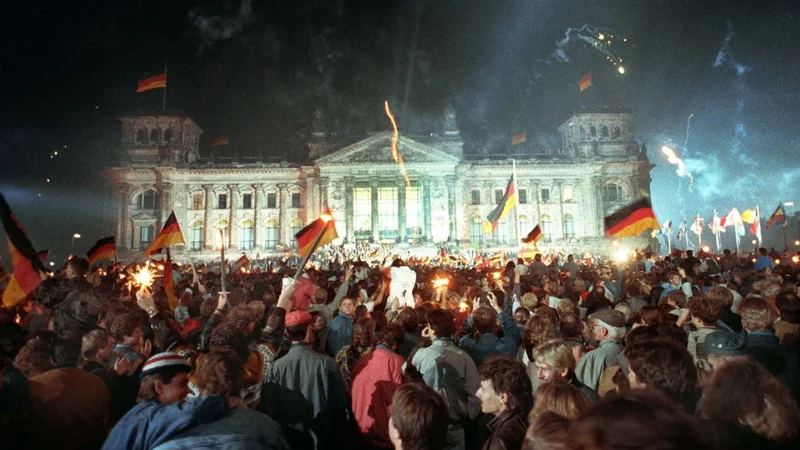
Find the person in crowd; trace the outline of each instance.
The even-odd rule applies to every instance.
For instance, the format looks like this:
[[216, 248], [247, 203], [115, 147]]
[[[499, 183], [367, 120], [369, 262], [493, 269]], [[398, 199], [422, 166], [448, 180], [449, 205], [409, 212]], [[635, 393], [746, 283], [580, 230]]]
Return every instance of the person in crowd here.
[[624, 355], [628, 363], [628, 375], [629, 384], [632, 389], [647, 389], [659, 391], [683, 408], [688, 413], [693, 413], [697, 400], [696, 392], [697, 382], [697, 371], [688, 351], [672, 342], [665, 339], [647, 339], [625, 348]]
[[495, 416], [487, 425], [490, 431], [489, 437], [483, 447], [484, 450], [497, 450], [521, 447], [528, 425], [527, 417], [532, 407], [532, 386], [523, 364], [510, 357], [504, 356], [493, 356], [484, 361], [478, 370], [481, 381], [481, 385], [476, 394], [481, 406], [481, 411], [485, 414], [490, 414]]
[[376, 338], [376, 321], [370, 318], [363, 318], [355, 321], [353, 328], [353, 336], [350, 344], [342, 348], [337, 354], [335, 359], [338, 367], [346, 386], [350, 386], [352, 373], [355, 367], [362, 358], [373, 350]]
[[800, 298], [796, 292], [784, 290], [776, 296], [776, 306], [779, 312], [780, 320], [774, 324], [775, 333], [778, 338], [781, 345], [785, 347], [792, 348], [800, 350]]
[[718, 330], [708, 335], [705, 342], [706, 350], [708, 357], [708, 363], [714, 372], [728, 362], [746, 359], [748, 356], [746, 338], [741, 334], [725, 330]]
[[596, 392], [579, 381], [575, 374], [576, 363], [573, 352], [562, 340], [555, 339], [541, 344], [534, 349], [534, 359], [537, 370], [537, 377], [540, 383], [548, 383], [556, 381], [562, 381], [577, 387], [587, 398], [591, 402], [597, 401], [598, 397]]
[[732, 311], [734, 300], [734, 296], [732, 291], [726, 287], [717, 285], [707, 293], [707, 298], [721, 305], [721, 315], [718, 323], [718, 327], [725, 327], [735, 332], [740, 333], [742, 332], [741, 316], [740, 316]]
[[447, 428], [441, 425], [448, 422], [448, 408], [444, 399], [435, 391], [422, 383], [408, 383], [399, 387], [393, 395], [391, 416], [389, 420], [389, 436], [395, 450], [439, 450], [447, 447]]
[[356, 306], [354, 301], [350, 298], [345, 298], [340, 301], [339, 313], [330, 324], [327, 343], [327, 351], [329, 356], [335, 357], [341, 349], [350, 344], [352, 338], [355, 310]]
[[[478, 306], [478, 300], [475, 301], [477, 307], [473, 311], [472, 315], [468, 318], [461, 331], [461, 337], [459, 341], [459, 347], [465, 350], [473, 359], [476, 365], [480, 364], [491, 355], [497, 355], [516, 356], [521, 341], [521, 337], [514, 319], [504, 312], [495, 294], [491, 291], [488, 295], [490, 306]], [[502, 336], [498, 338], [496, 331], [498, 319], [502, 325]]]
[[572, 420], [578, 418], [583, 411], [589, 408], [591, 403], [584, 393], [577, 387], [559, 380], [543, 383], [535, 393], [535, 404], [528, 417], [528, 422], [533, 426], [544, 414], [551, 413], [557, 414], [561, 417]]
[[721, 303], [703, 295], [696, 295], [691, 298], [688, 304], [688, 308], [684, 310], [677, 323], [678, 326], [684, 326], [687, 318], [690, 318], [692, 329], [688, 334], [689, 338], [687, 348], [696, 366], [705, 371], [710, 371], [705, 350], [704, 342], [706, 337], [711, 333], [719, 329], [717, 324], [721, 317], [722, 313], [722, 305]]
[[578, 380], [591, 389], [597, 391], [602, 375], [606, 368], [617, 363], [617, 357], [622, 353], [623, 349], [620, 343], [626, 331], [624, 315], [618, 311], [610, 309], [604, 309], [596, 312], [590, 316], [590, 327], [594, 339], [599, 342], [599, 346], [585, 355], [575, 369]]

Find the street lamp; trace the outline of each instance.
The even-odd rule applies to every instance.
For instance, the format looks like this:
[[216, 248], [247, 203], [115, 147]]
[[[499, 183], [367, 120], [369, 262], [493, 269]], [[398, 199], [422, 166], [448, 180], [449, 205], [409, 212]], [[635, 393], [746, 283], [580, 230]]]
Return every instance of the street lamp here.
[[80, 239], [81, 237], [82, 236], [78, 233], [74, 233], [72, 237], [71, 252], [75, 253], [74, 252], [74, 247], [75, 239]]

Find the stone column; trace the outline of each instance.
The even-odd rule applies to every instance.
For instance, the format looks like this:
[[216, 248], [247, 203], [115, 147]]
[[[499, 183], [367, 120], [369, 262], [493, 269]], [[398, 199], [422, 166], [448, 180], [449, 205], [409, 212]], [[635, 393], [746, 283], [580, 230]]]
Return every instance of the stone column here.
[[539, 182], [534, 180], [530, 184], [531, 193], [528, 198], [535, 201], [535, 205], [536, 217], [533, 223], [535, 227], [535, 225], [541, 223], [541, 205], [539, 189]]
[[321, 211], [329, 207], [329, 201], [328, 203], [329, 195], [329, 189], [330, 181], [329, 177], [323, 177], [320, 179], [321, 189], [321, 194], [320, 203]]
[[595, 226], [594, 229], [595, 236], [603, 236], [603, 226], [604, 208], [602, 194], [602, 179], [599, 177], [592, 177], [592, 188], [593, 196], [595, 200], [594, 211], [595, 216], [594, 221]]
[[555, 187], [558, 191], [559, 213], [559, 219], [558, 223], [560, 227], [560, 235], [563, 240], [565, 238], [564, 231], [564, 219], [563, 196], [563, 180], [557, 179], [554, 183]]
[[354, 218], [354, 186], [355, 182], [353, 177], [345, 177], [345, 217], [346, 225], [347, 241], [351, 243], [355, 241]]
[[374, 242], [379, 242], [380, 238], [379, 229], [378, 196], [378, 181], [374, 179], [370, 181], [371, 195], [371, 232], [372, 238]]
[[407, 221], [406, 198], [406, 185], [404, 180], [398, 180], [397, 184], [398, 188], [398, 236], [400, 242], [406, 242], [407, 238]]
[[121, 248], [126, 249], [132, 249], [131, 226], [131, 198], [130, 200], [131, 188], [129, 185], [121, 185], [120, 190], [121, 214], [119, 240], [116, 245], [121, 245]]
[[212, 249], [214, 246], [215, 238], [213, 234], [215, 231], [213, 225], [211, 224], [212, 206], [214, 200], [213, 185], [207, 184], [201, 185], [205, 191], [205, 205], [204, 228], [204, 243], [203, 247], [206, 249]]
[[229, 190], [229, 205], [228, 205], [230, 213], [229, 228], [229, 237], [228, 248], [234, 249], [238, 249], [239, 243], [237, 239], [238, 231], [236, 214], [238, 209], [238, 185], [233, 184], [227, 186]]
[[260, 210], [262, 202], [261, 200], [263, 184], [253, 184], [252, 186], [254, 190], [253, 199], [253, 212], [254, 230], [253, 234], [254, 250], [260, 250], [262, 247], [259, 240], [261, 235], [260, 230], [261, 226], [261, 217]]
[[430, 177], [424, 176], [421, 180], [422, 190], [424, 229], [424, 239], [429, 242], [432, 238], [432, 226], [431, 221], [432, 217], [431, 202], [431, 186]]
[[[487, 200], [488, 207], [485, 215], [481, 214], [482, 224], [487, 223], [488, 214], [496, 207], [497, 203], [495, 202], [493, 185], [493, 181], [484, 181], [483, 186], [483, 190], [485, 194], [485, 197]], [[494, 234], [495, 233], [487, 233], [483, 231], [482, 232], [486, 243], [495, 243]], [[488, 234], [488, 238], [486, 235]]]
[[456, 212], [456, 177], [452, 175], [446, 177], [447, 200], [448, 204], [449, 234], [448, 238], [451, 242], [458, 239]]
[[280, 244], [288, 245], [288, 241], [286, 239], [286, 233], [288, 228], [287, 217], [287, 203], [285, 198], [287, 191], [287, 185], [283, 183], [277, 185], [278, 189], [278, 194], [277, 199], [279, 208], [278, 227], [278, 240]]

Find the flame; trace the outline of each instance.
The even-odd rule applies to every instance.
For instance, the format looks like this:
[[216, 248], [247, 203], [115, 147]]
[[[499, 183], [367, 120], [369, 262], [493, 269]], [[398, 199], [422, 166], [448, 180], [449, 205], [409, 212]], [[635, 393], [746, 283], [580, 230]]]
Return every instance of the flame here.
[[446, 287], [449, 283], [449, 279], [445, 278], [441, 278], [443, 279], [434, 279], [433, 282], [433, 286], [437, 288]]
[[500, 279], [501, 274], [498, 272], [494, 272], [496, 273], [492, 273], [494, 274], [492, 275], [495, 280]]
[[149, 268], [150, 262], [148, 261], [145, 266], [133, 275], [136, 284], [143, 288], [148, 288], [153, 284], [154, 273]]
[[21, 314], [17, 313], [14, 320], [17, 325], [21, 325], [22, 323], [22, 318]]
[[385, 101], [385, 111], [392, 125], [393, 129], [392, 144], [391, 142], [392, 155], [395, 161], [400, 167], [402, 173], [407, 186], [410, 186], [410, 181], [407, 173], [405, 167], [404, 162], [402, 157], [398, 151], [397, 144], [399, 137], [399, 133], [396, 121], [394, 116], [391, 111], [389, 106], [388, 101]]
[[794, 256], [793, 255], [792, 260], [796, 265], [799, 261], [800, 263], [800, 257], [796, 256]]
[[461, 302], [459, 305], [459, 310], [460, 312], [464, 312], [468, 310], [469, 306], [466, 302]]

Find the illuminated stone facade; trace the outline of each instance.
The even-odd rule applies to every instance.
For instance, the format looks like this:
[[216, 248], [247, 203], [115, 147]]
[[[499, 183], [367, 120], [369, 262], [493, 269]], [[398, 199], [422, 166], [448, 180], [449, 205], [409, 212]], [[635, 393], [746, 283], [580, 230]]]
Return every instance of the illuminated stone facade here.
[[[609, 247], [603, 236], [603, 216], [649, 192], [651, 165], [634, 140], [632, 114], [624, 110], [577, 113], [559, 127], [562, 143], [558, 149], [515, 156], [520, 205], [491, 234], [482, 232], [482, 223], [502, 195], [512, 173], [512, 159], [466, 159], [452, 108], [445, 115], [443, 133], [421, 137], [400, 135], [399, 146], [411, 184], [407, 186], [391, 154], [391, 133], [378, 133], [349, 144], [326, 133], [322, 116], [318, 114], [308, 143], [308, 164], [270, 163], [258, 157], [201, 158], [199, 151], [201, 130], [190, 118], [175, 116], [130, 116], [121, 118], [123, 162], [107, 172], [117, 199], [117, 246], [121, 258], [133, 258], [154, 238], [171, 210], [175, 211], [187, 242], [185, 249], [175, 251], [200, 258], [216, 254], [220, 229], [231, 252], [265, 255], [294, 245], [293, 234], [328, 207], [333, 212], [343, 242], [439, 243], [446, 240], [464, 246], [489, 248], [516, 247], [518, 233], [523, 236], [538, 223], [544, 230], [543, 248], [564, 248], [572, 252]], [[643, 239], [630, 245], [642, 247], [648, 244]]]

